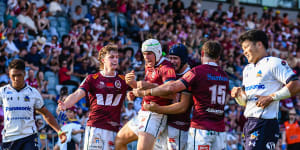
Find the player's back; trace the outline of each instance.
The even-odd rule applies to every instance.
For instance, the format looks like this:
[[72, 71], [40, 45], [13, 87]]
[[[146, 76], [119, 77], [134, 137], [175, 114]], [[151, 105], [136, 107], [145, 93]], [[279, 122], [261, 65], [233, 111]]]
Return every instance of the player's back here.
[[218, 66], [205, 64], [196, 67], [192, 69], [192, 70], [196, 76], [195, 79], [190, 87], [192, 92], [194, 105], [193, 117], [191, 121], [191, 127], [208, 130], [212, 130], [220, 132], [224, 131], [225, 127], [224, 120], [224, 109], [227, 92], [229, 89], [229, 80], [227, 74]]

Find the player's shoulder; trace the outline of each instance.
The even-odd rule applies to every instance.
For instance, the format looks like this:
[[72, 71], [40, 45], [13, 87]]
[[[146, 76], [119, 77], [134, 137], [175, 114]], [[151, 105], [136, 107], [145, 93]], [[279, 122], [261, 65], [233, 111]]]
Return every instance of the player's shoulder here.
[[25, 88], [25, 90], [30, 92], [34, 94], [40, 94], [40, 92], [35, 88], [27, 84]]
[[165, 67], [169, 68], [169, 67], [173, 68], [172, 65], [172, 63], [165, 57], [164, 57], [158, 62], [157, 66], [160, 68], [165, 68]]
[[9, 87], [9, 84], [5, 85], [1, 87], [0, 86], [0, 91], [1, 93], [6, 91]]
[[97, 73], [89, 74], [86, 78], [90, 80], [95, 80], [102, 77], [102, 76], [99, 72], [95, 72]]

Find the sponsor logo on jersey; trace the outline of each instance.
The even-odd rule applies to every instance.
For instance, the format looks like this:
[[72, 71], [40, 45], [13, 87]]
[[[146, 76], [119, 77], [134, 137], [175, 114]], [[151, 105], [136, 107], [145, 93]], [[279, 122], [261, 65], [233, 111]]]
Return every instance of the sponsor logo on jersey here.
[[256, 77], [261, 77], [262, 76], [262, 72], [263, 71], [259, 70], [256, 75]]
[[207, 80], [221, 81], [228, 81], [228, 78], [227, 77], [219, 76], [214, 76], [210, 74], [207, 74]]
[[224, 111], [222, 110], [217, 110], [213, 108], [207, 108], [206, 111], [212, 113], [216, 114], [217, 115], [223, 115]]
[[116, 80], [114, 84], [115, 84], [115, 87], [121, 89], [121, 82], [118, 80]]
[[105, 87], [105, 83], [101, 81], [97, 86], [98, 89], [101, 89]]
[[13, 92], [11, 91], [9, 91], [5, 94], [13, 94]]
[[29, 96], [26, 95], [24, 98], [25, 103], [26, 102], [29, 102], [30, 100]]
[[110, 82], [107, 82], [106, 85], [107, 88], [114, 88], [114, 84]]
[[30, 117], [10, 117], [12, 118], [7, 117], [7, 121], [14, 120], [30, 120]]
[[245, 87], [245, 91], [247, 91], [257, 89], [265, 89], [265, 85], [261, 84], [257, 84], [259, 85], [253, 85]]
[[6, 113], [8, 111], [23, 111], [21, 110], [27, 111], [31, 111], [31, 107], [27, 106], [28, 107], [5, 107], [5, 108]]

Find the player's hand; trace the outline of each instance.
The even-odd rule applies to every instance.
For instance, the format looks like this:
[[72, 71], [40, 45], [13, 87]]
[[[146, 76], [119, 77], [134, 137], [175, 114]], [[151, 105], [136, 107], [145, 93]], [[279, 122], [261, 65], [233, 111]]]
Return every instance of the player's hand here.
[[129, 91], [128, 93], [127, 91], [127, 99], [131, 101], [133, 101], [135, 99], [135, 95], [134, 95], [133, 91]]
[[60, 130], [60, 134], [58, 131], [58, 135], [61, 142], [62, 143], [66, 142], [67, 139], [66, 132], [61, 132]]
[[236, 98], [240, 96], [242, 92], [242, 88], [240, 87], [233, 87], [233, 89], [231, 91], [231, 96], [234, 98]]
[[155, 112], [156, 111], [158, 106], [160, 106], [158, 104], [154, 102], [150, 102], [150, 104], [144, 103], [143, 104], [143, 108], [148, 111], [152, 111]]
[[125, 80], [127, 84], [129, 84], [137, 81], [135, 80], [136, 78], [136, 76], [134, 70], [132, 70], [132, 71], [126, 74], [125, 76]]
[[256, 103], [257, 108], [258, 107], [262, 107], [263, 109], [267, 107], [270, 103], [274, 101], [272, 97], [270, 96], [261, 96], [257, 95], [255, 96], [259, 99], [258, 100]]
[[65, 103], [64, 102], [59, 100], [58, 102], [58, 106], [59, 110], [64, 111], [67, 109]]
[[139, 97], [144, 97], [145, 95], [144, 96], [145, 91], [140, 89], [136, 89], [138, 88], [134, 89], [133, 88], [133, 92], [134, 96]]

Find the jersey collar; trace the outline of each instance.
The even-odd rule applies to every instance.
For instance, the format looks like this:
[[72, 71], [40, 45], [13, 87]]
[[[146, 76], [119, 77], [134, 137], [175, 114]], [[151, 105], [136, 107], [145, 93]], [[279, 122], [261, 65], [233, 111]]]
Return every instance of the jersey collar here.
[[165, 57], [162, 57], [159, 62], [155, 65], [155, 67], [159, 66], [164, 60], [169, 60]]
[[186, 69], [181, 73], [177, 73], [176, 75], [180, 75], [179, 76], [184, 74], [190, 70], [191, 69], [189, 65], [188, 65]]
[[117, 73], [115, 70], [115, 75], [111, 76], [107, 76], [103, 74], [105, 73], [101, 70], [99, 73], [104, 77], [116, 77]]
[[205, 64], [213, 66], [218, 66], [218, 64], [214, 62], [206, 62], [202, 64]]
[[18, 92], [19, 92], [27, 87], [27, 83], [25, 83], [24, 87], [19, 90], [15, 89], [11, 84], [12, 83], [9, 84], [10, 88], [11, 88]]

